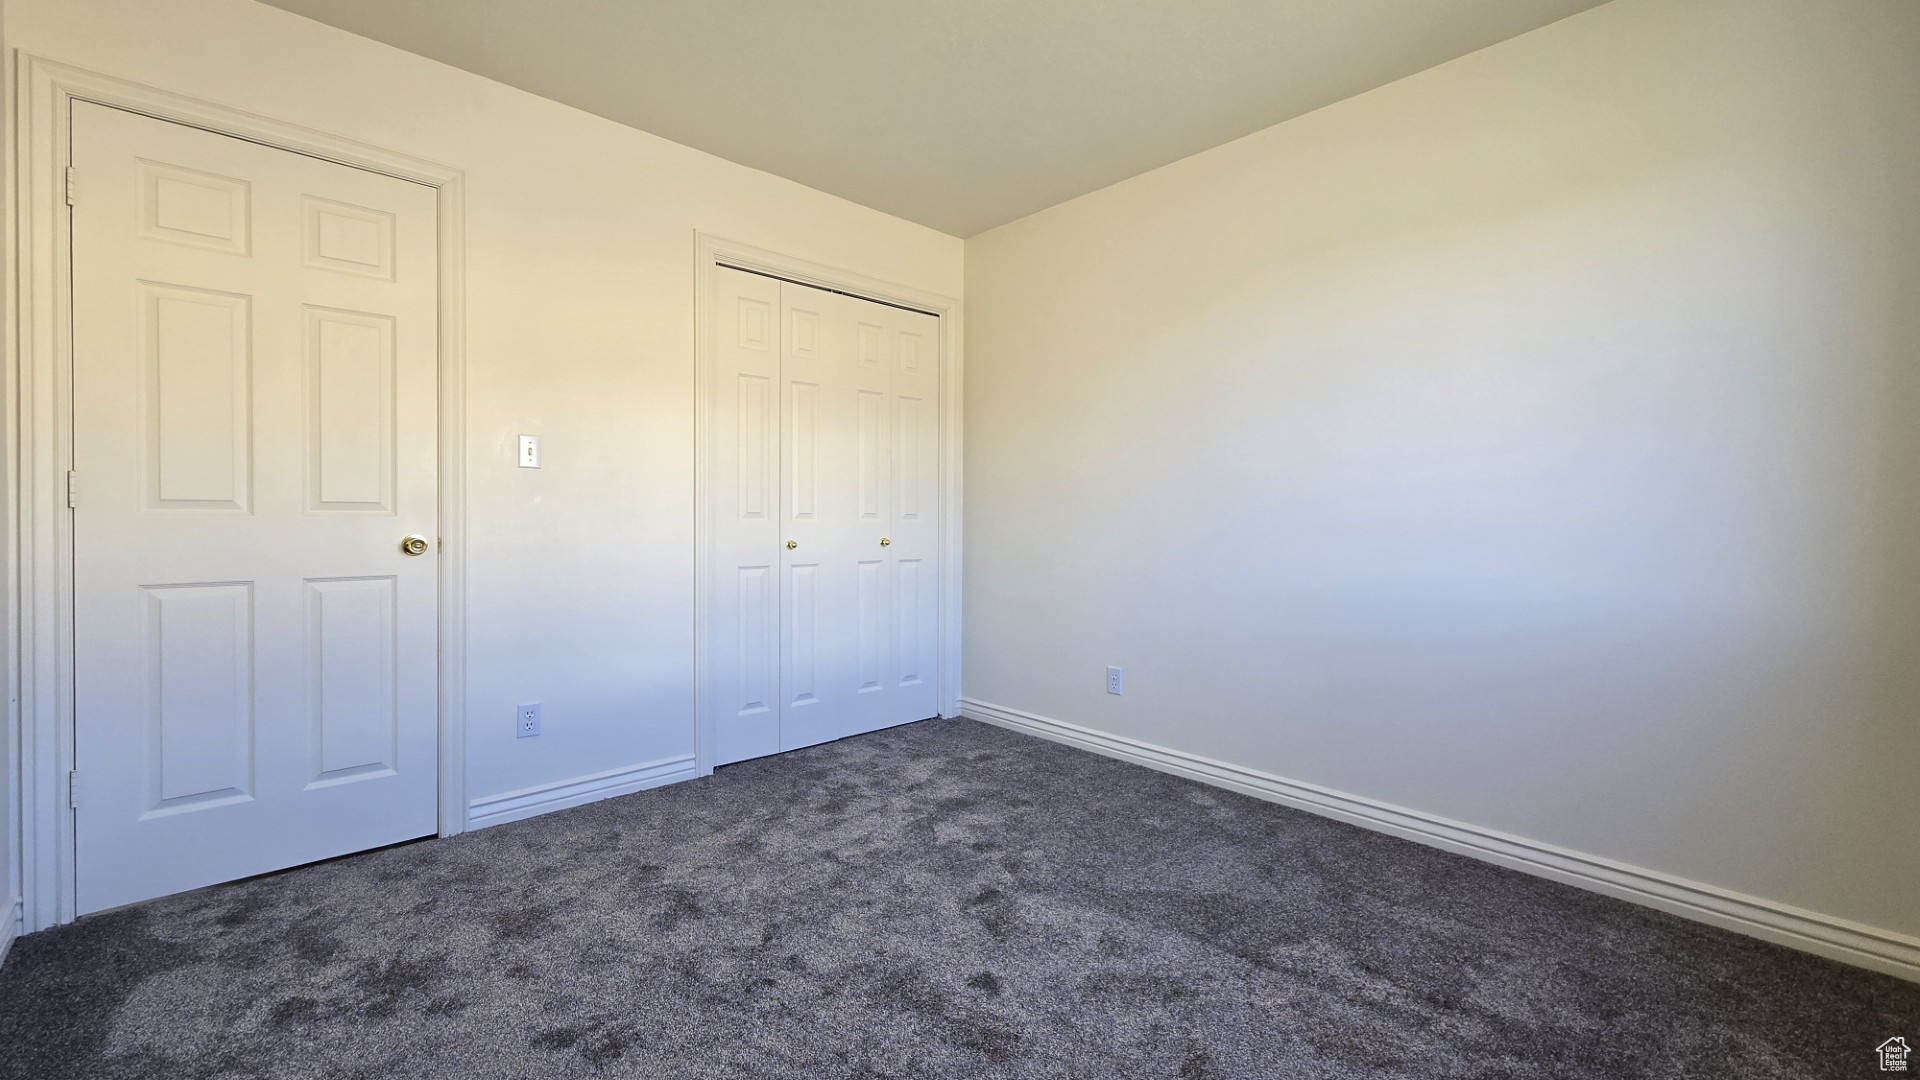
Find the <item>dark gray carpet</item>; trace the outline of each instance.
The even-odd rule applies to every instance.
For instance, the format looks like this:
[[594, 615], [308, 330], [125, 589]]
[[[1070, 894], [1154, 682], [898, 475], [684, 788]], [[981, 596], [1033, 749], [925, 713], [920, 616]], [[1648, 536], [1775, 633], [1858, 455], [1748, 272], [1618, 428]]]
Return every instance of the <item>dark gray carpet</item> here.
[[1248, 1078], [1427, 1077], [1859, 1077], [1877, 1074], [1872, 1048], [1893, 1033], [1920, 1036], [1920, 988], [1431, 849], [967, 721], [933, 721], [721, 770], [716, 776], [442, 841], [408, 845], [112, 912], [21, 940], [0, 974], [0, 1076], [25, 1080], [179, 1078], [898, 1077]]

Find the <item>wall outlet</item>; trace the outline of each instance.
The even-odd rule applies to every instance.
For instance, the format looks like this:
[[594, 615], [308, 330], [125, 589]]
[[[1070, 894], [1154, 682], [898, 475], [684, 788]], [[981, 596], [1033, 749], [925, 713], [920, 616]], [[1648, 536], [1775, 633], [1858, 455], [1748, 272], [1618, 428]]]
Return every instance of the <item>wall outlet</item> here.
[[518, 438], [518, 467], [540, 469], [539, 436], [522, 434]]
[[1107, 666], [1106, 688], [1107, 694], [1116, 695], [1123, 695], [1123, 669], [1118, 666]]
[[536, 703], [518, 705], [516, 717], [516, 736], [520, 738], [539, 736], [541, 732], [541, 705]]

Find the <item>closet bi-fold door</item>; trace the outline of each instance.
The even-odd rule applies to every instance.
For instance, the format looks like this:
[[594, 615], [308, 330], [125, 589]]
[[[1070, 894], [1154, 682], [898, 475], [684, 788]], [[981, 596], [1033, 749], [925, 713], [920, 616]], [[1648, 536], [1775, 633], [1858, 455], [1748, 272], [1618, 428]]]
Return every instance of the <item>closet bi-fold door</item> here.
[[715, 762], [723, 763], [813, 744], [936, 715], [936, 409], [937, 318], [725, 268], [716, 272], [713, 484], [715, 552], [712, 631]]
[[890, 543], [882, 549], [889, 590], [890, 646], [887, 653], [885, 712], [889, 724], [912, 722], [938, 715], [938, 466], [937, 371], [939, 318], [919, 312], [883, 308], [889, 321], [885, 357], [891, 373], [888, 413]]

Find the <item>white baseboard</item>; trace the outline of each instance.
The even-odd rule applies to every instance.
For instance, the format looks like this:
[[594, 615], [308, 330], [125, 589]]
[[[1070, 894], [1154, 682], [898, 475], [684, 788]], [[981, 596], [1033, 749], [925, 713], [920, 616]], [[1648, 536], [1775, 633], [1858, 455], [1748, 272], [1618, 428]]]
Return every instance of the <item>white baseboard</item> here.
[[12, 945], [18, 935], [22, 914], [22, 901], [16, 897], [11, 900], [0, 914], [0, 965], [4, 963]]
[[1059, 742], [1583, 888], [1912, 981], [1920, 981], [1920, 939], [1440, 817], [980, 701], [962, 699], [963, 715], [986, 723]]
[[477, 829], [522, 819], [599, 800], [694, 778], [698, 773], [693, 755], [684, 755], [476, 799], [469, 806], [468, 829]]

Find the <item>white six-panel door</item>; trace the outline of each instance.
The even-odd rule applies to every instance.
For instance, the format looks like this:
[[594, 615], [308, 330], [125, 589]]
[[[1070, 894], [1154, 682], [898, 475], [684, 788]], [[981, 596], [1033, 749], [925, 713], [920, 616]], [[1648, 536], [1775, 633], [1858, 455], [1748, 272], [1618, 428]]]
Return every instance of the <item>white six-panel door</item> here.
[[712, 492], [714, 550], [710, 685], [716, 764], [813, 744], [937, 715], [937, 595], [935, 568], [937, 318], [729, 268], [715, 268]]
[[[435, 574], [436, 193], [418, 184], [84, 102], [74, 107], [74, 595], [77, 909], [82, 913], [433, 833], [436, 826]], [[402, 553], [408, 533], [428, 539], [422, 555]]]

